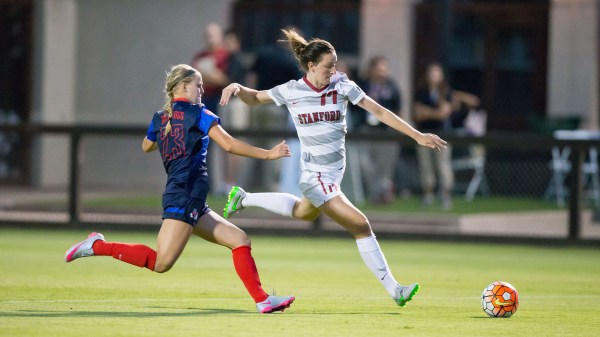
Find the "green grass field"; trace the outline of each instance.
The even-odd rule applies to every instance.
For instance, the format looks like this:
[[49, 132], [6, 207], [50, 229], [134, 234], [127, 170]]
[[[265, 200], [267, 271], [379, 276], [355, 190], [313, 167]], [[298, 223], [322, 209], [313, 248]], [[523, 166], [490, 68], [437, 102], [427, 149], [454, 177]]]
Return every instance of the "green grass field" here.
[[[420, 281], [422, 289], [406, 308], [398, 308], [362, 262], [352, 239], [285, 237], [253, 237], [253, 250], [265, 289], [296, 295], [296, 303], [283, 313], [260, 315], [234, 272], [229, 251], [196, 238], [192, 239], [174, 269], [165, 274], [157, 274], [105, 257], [90, 257], [67, 264], [63, 262], [64, 251], [72, 244], [85, 238], [89, 231], [44, 231], [0, 229], [0, 336], [344, 336], [600, 336], [600, 249], [578, 247], [549, 247], [491, 244], [380, 240], [396, 279], [402, 282]], [[520, 293], [520, 306], [515, 316], [508, 319], [488, 318], [481, 309], [479, 296], [486, 285], [496, 279], [512, 283]], [[154, 247], [156, 233], [104, 232], [107, 240], [144, 243]]]

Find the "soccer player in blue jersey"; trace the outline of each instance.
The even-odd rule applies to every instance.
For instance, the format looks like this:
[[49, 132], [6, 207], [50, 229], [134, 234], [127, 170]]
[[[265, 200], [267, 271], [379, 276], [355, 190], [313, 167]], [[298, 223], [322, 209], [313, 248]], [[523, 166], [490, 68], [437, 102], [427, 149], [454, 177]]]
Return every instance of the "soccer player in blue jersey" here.
[[251, 253], [250, 239], [245, 232], [210, 209], [206, 202], [208, 191], [208, 176], [206, 160], [209, 137], [226, 151], [233, 154], [260, 159], [273, 160], [290, 156], [289, 148], [284, 141], [269, 150], [252, 146], [230, 136], [219, 124], [219, 118], [203, 106], [200, 101], [203, 90], [201, 74], [190, 66], [182, 64], [173, 67], [167, 75], [165, 87], [166, 101], [163, 110], [154, 114], [142, 146], [143, 152], [151, 152], [158, 149], [168, 176], [162, 199], [163, 209], [163, 222], [158, 234], [156, 251], [145, 245], [105, 241], [101, 233], [91, 233], [86, 240], [72, 246], [65, 254], [65, 261], [70, 262], [80, 257], [93, 256], [111, 256], [119, 260], [160, 273], [170, 270], [182, 252], [192, 234], [198, 235], [204, 239], [231, 249], [235, 270], [256, 303], [257, 310], [262, 313], [281, 311], [289, 307], [294, 300], [294, 296], [280, 296], [268, 295], [262, 288], [256, 265]]

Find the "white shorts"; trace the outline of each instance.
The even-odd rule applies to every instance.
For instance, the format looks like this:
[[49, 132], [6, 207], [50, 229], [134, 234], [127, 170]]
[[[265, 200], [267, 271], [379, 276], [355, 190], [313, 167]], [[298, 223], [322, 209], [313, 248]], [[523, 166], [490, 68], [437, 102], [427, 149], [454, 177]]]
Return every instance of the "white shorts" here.
[[345, 167], [337, 171], [325, 172], [318, 172], [305, 170], [301, 172], [300, 183], [300, 188], [304, 196], [310, 201], [313, 206], [318, 207], [338, 195], [343, 195], [341, 188], [341, 182], [345, 171]]

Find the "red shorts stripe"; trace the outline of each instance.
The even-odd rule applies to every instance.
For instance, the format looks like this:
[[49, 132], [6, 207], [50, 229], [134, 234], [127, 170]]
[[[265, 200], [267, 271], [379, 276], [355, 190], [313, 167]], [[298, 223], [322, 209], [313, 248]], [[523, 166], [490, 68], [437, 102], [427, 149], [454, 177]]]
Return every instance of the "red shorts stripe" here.
[[321, 172], [318, 172], [317, 180], [318, 180], [321, 185], [322, 188], [324, 193], [327, 194], [327, 191], [324, 184], [321, 180]]

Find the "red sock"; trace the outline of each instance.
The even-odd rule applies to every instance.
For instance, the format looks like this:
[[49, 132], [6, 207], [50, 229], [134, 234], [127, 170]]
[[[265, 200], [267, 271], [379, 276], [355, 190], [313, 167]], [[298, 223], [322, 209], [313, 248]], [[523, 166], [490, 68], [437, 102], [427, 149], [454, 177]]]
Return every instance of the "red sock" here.
[[131, 244], [115, 242], [106, 242], [102, 240], [96, 240], [92, 247], [95, 256], [111, 256], [114, 258], [139, 267], [145, 267], [153, 271], [155, 266], [157, 255], [156, 251], [147, 246], [140, 244]]
[[268, 298], [268, 294], [262, 289], [260, 280], [255, 262], [251, 254], [251, 248], [248, 246], [242, 246], [232, 250], [232, 255], [235, 269], [239, 277], [256, 303], [262, 302]]

